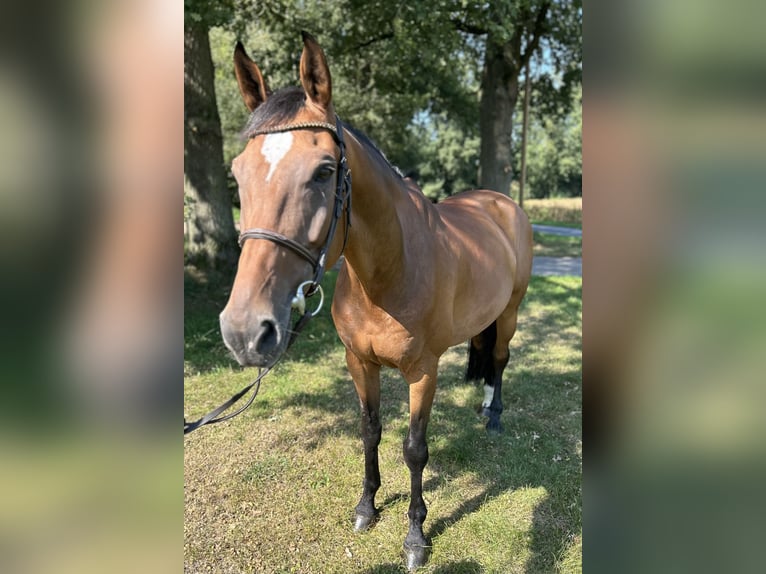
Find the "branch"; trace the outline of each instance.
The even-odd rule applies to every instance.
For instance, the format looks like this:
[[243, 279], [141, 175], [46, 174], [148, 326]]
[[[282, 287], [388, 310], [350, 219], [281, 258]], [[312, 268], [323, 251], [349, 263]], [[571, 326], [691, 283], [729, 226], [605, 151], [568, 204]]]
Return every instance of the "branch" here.
[[453, 18], [449, 20], [455, 27], [459, 31], [475, 35], [483, 35], [488, 33], [488, 30], [479, 26], [465, 22], [457, 18]]
[[367, 47], [377, 42], [394, 38], [394, 32], [388, 32], [378, 36], [374, 37], [366, 41], [356, 45], [355, 50]]
[[520, 67], [522, 68], [526, 65], [533, 54], [538, 48], [542, 35], [543, 28], [547, 14], [551, 4], [549, 0], [542, 4], [536, 16], [532, 32], [532, 38], [527, 44], [527, 48], [521, 56]]

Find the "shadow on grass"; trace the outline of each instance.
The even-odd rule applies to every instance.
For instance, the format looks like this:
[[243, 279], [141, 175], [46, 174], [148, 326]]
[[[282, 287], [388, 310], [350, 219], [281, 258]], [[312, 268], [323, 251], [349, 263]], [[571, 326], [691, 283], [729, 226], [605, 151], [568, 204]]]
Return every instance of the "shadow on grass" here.
[[[555, 571], [555, 560], [565, 552], [581, 522], [580, 500], [580, 465], [576, 445], [581, 433], [570, 415], [580, 409], [578, 393], [570, 397], [569, 381], [581, 385], [581, 366], [576, 357], [548, 368], [536, 364], [537, 359], [525, 359], [545, 350], [547, 341], [558, 338], [579, 324], [581, 309], [581, 287], [573, 288], [554, 277], [533, 277], [520, 317], [519, 331], [524, 333], [523, 342], [511, 343], [512, 354], [503, 389], [505, 411], [502, 418], [506, 432], [498, 437], [487, 437], [479, 427], [476, 411], [452, 400], [449, 390], [463, 385], [465, 362], [442, 365], [439, 372], [439, 388], [428, 435], [439, 440], [429, 445], [431, 477], [425, 483], [426, 492], [438, 488], [444, 477], [471, 472], [481, 479], [481, 492], [462, 502], [451, 515], [425, 523], [426, 535], [433, 540], [492, 499], [523, 487], [544, 487], [548, 495], [534, 507], [531, 530], [531, 556], [526, 565], [526, 574]], [[230, 284], [214, 278], [185, 274], [185, 361], [200, 373], [234, 363], [224, 348], [218, 329], [218, 315], [229, 295]], [[307, 413], [321, 411], [323, 424], [313, 428], [306, 447], [314, 450], [340, 434], [360, 438], [359, 406], [353, 385], [342, 364], [338, 365], [338, 375], [324, 391], [299, 392], [278, 400], [281, 407], [299, 407]], [[329, 303], [304, 331], [285, 359], [309, 363], [341, 347], [329, 314]], [[383, 370], [381, 418], [386, 429], [408, 411], [408, 388], [397, 371]], [[483, 571], [473, 559], [441, 566], [435, 571], [443, 574]], [[365, 571], [370, 574], [403, 572], [402, 564], [382, 564]], [[337, 272], [328, 272], [323, 283], [328, 303], [332, 299]], [[383, 514], [410, 493], [391, 494], [380, 506]], [[533, 315], [524, 311], [534, 305]], [[579, 350], [582, 344], [578, 341], [573, 346]]]
[[[469, 559], [443, 565], [434, 570], [432, 574], [478, 574], [484, 571], [479, 563]], [[379, 565], [363, 571], [363, 574], [399, 574], [407, 572], [403, 564], [397, 564], [390, 563]]]
[[[205, 373], [224, 367], [239, 368], [237, 363], [225, 346], [220, 332], [219, 315], [224, 308], [230, 295], [233, 277], [214, 271], [203, 272], [189, 267], [184, 269], [184, 362], [193, 373]], [[325, 304], [319, 315], [311, 320], [284, 357], [284, 363], [292, 360], [311, 361], [325, 354], [339, 344], [330, 312], [330, 305], [333, 296], [337, 271], [328, 270], [322, 283], [325, 294]], [[309, 306], [314, 301], [309, 300]]]
[[[444, 364], [439, 369], [439, 387], [428, 434], [437, 439], [449, 437], [429, 445], [431, 476], [424, 485], [426, 492], [438, 488], [443, 476], [456, 476], [469, 471], [480, 477], [483, 485], [479, 493], [466, 500], [450, 515], [425, 524], [426, 535], [433, 541], [455, 523], [475, 512], [490, 500], [523, 487], [543, 487], [548, 495], [534, 507], [530, 546], [531, 556], [526, 565], [527, 574], [554, 571], [556, 559], [564, 553], [580, 526], [580, 458], [577, 452], [577, 441], [581, 435], [577, 414], [580, 410], [579, 392], [571, 394], [581, 383], [581, 362], [575, 358], [556, 363], [553, 369], [523, 366], [525, 353], [539, 352], [549, 340], [580, 324], [581, 288], [573, 288], [552, 277], [535, 277], [530, 287], [527, 304], [537, 309], [534, 317], [523, 317], [524, 343], [512, 345], [512, 361], [507, 370], [503, 390], [505, 409], [503, 416], [505, 434], [491, 437], [476, 429], [479, 418], [474, 410], [452, 400], [449, 390], [464, 385], [465, 362]], [[323, 392], [299, 393], [286, 398], [282, 405], [320, 410], [332, 415], [324, 425], [313, 429], [309, 447], [316, 448], [339, 434], [360, 438], [358, 404], [350, 377], [340, 376]], [[408, 408], [408, 388], [397, 372], [385, 368], [381, 374], [382, 395], [381, 416], [385, 431], [392, 421], [401, 421]], [[479, 564], [470, 561], [442, 567], [437, 572], [480, 572]], [[402, 492], [392, 494], [378, 504], [382, 514], [410, 494]], [[403, 572], [401, 565], [383, 564], [366, 573]], [[514, 368], [514, 356], [519, 366]]]
[[534, 241], [534, 256], [561, 257], [582, 257], [582, 237], [561, 236], [538, 232], [533, 233]]
[[[477, 436], [476, 415], [464, 406], [444, 399], [437, 407], [443, 416], [437, 416], [429, 431], [437, 436], [449, 436], [449, 440], [440, 442], [440, 447], [430, 449], [430, 457], [437, 473], [426, 486], [433, 489], [440, 481], [439, 475], [454, 476], [470, 470], [481, 478], [483, 486], [477, 494], [462, 502], [454, 512], [427, 525], [426, 531], [429, 538], [434, 541], [452, 525], [480, 509], [483, 505], [507, 492], [529, 487], [543, 487], [548, 495], [534, 508], [530, 544], [531, 556], [526, 565], [526, 573], [554, 572], [556, 557], [563, 554], [580, 524], [579, 510], [571, 510], [571, 503], [579, 497], [580, 467], [576, 446], [579, 431], [558, 424], [580, 406], [563, 394], [567, 391], [561, 382], [567, 379], [580, 381], [580, 372], [574, 369], [554, 373], [543, 371], [528, 377], [522, 372], [506, 382], [504, 422], [505, 432], [499, 436]], [[462, 375], [462, 368], [450, 367], [441, 373], [445, 381], [457, 381]], [[534, 403], [543, 404], [542, 408], [535, 408]], [[541, 391], [548, 396], [539, 399]]]

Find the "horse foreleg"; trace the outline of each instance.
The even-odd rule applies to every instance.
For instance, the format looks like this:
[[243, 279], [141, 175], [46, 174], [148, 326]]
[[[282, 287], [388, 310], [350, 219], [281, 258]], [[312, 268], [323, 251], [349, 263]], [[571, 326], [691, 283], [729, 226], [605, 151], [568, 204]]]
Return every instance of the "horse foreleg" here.
[[403, 444], [403, 455], [410, 472], [411, 490], [411, 498], [408, 512], [409, 522], [409, 530], [404, 542], [407, 569], [412, 570], [423, 565], [426, 561], [429, 544], [423, 533], [423, 524], [428, 513], [422, 494], [422, 477], [424, 468], [428, 460], [428, 449], [426, 439], [426, 432], [436, 385], [436, 368], [434, 364], [431, 372], [410, 376], [405, 375], [409, 384], [410, 410], [409, 430]]
[[354, 530], [358, 532], [367, 529], [374, 521], [378, 514], [374, 501], [376, 493], [380, 486], [380, 477], [378, 457], [378, 448], [381, 438], [382, 427], [379, 414], [380, 408], [380, 366], [362, 360], [347, 349], [346, 356], [348, 369], [351, 374], [360, 402], [362, 419], [361, 428], [365, 459], [365, 473], [362, 496], [355, 510]]

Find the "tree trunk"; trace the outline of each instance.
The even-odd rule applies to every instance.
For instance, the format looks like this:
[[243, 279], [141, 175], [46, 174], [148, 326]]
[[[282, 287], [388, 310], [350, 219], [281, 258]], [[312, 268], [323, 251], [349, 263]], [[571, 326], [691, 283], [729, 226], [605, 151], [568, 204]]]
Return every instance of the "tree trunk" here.
[[480, 112], [480, 134], [481, 140], [479, 185], [483, 188], [490, 189], [509, 195], [511, 182], [513, 174], [511, 164], [513, 114], [518, 96], [519, 55], [520, 47], [517, 41], [513, 40], [503, 45], [496, 44], [491, 33], [487, 35], [485, 58], [481, 87]]
[[219, 268], [234, 267], [238, 256], [231, 198], [227, 191], [226, 173], [224, 168], [222, 135], [214, 88], [214, 73], [207, 24], [186, 21], [184, 33], [184, 108], [185, 112], [184, 133], [184, 189], [185, 199], [188, 205], [187, 230], [188, 234], [187, 253], [190, 260]]

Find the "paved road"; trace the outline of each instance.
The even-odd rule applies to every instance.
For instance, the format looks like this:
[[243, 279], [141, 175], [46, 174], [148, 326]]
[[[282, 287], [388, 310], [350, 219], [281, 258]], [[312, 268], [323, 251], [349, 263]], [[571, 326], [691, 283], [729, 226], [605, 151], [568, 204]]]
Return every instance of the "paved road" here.
[[532, 224], [533, 231], [550, 234], [574, 237], [578, 236], [582, 236], [582, 229], [563, 227], [544, 225]]
[[[540, 276], [569, 275], [582, 276], [582, 257], [534, 257], [533, 262], [532, 274]], [[532, 224], [533, 230], [538, 232], [573, 237], [582, 236], [581, 229]]]
[[540, 276], [565, 275], [569, 275], [582, 276], [582, 258], [576, 257], [533, 257], [533, 263], [532, 274]]

